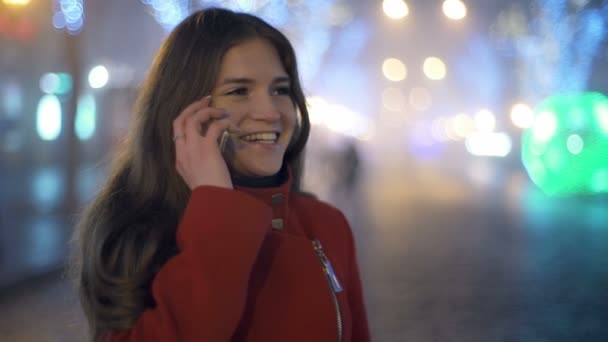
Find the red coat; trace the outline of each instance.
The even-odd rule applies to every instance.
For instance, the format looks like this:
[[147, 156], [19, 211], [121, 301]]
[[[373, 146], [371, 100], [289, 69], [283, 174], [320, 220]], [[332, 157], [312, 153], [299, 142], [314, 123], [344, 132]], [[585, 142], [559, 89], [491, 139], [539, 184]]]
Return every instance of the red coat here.
[[[157, 306], [144, 312], [131, 330], [111, 332], [107, 341], [163, 341], [226, 342], [230, 341], [335, 342], [342, 334], [342, 342], [366, 342], [370, 340], [352, 233], [344, 216], [336, 209], [315, 199], [290, 193], [291, 181], [278, 188], [240, 188], [233, 190], [202, 185], [194, 190], [177, 232], [178, 245], [181, 253], [169, 260], [156, 275], [152, 289]], [[313, 240], [320, 241], [321, 251], [315, 250]]]

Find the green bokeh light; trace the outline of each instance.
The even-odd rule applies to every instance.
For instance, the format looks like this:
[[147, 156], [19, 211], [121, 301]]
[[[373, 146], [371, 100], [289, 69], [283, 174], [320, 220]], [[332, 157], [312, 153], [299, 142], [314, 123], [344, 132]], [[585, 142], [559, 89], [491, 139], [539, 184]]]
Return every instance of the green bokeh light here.
[[86, 94], [79, 99], [77, 113], [75, 121], [75, 132], [78, 138], [82, 141], [88, 140], [95, 134], [96, 126], [96, 105], [95, 98], [90, 94]]
[[67, 73], [61, 73], [57, 74], [59, 78], [59, 84], [55, 92], [57, 94], [64, 95], [62, 94], [67, 94], [72, 91], [72, 88], [73, 84], [71, 75]]
[[584, 142], [582, 138], [577, 134], [573, 134], [568, 137], [567, 142], [567, 148], [569, 152], [575, 155], [577, 155], [581, 153], [584, 148]]
[[581, 94], [559, 95], [550, 97], [541, 103], [535, 111], [535, 121], [533, 126], [525, 131], [522, 138], [522, 159], [525, 167], [532, 181], [547, 194], [556, 195], [563, 195], [587, 193], [599, 193], [608, 192], [608, 97], [598, 93], [585, 93]]

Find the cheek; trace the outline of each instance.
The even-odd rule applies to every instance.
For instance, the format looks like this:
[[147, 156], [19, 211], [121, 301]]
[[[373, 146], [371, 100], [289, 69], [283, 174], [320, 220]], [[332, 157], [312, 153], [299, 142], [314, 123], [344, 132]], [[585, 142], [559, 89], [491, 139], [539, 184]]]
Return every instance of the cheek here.
[[225, 110], [230, 116], [232, 122], [237, 123], [241, 121], [245, 115], [248, 109], [247, 103], [239, 103], [235, 101], [218, 101], [213, 107], [217, 108], [221, 108]]
[[285, 139], [280, 140], [287, 141], [289, 145], [290, 144], [294, 138], [296, 127], [297, 121], [296, 114], [297, 113], [293, 112], [283, 116], [283, 123], [282, 121], [283, 132], [285, 135]]
[[287, 113], [284, 117], [284, 124], [288, 127], [293, 130], [293, 129], [296, 125], [296, 123], [297, 115], [295, 111], [294, 111]]
[[297, 112], [295, 108], [291, 102], [289, 100], [289, 103], [286, 103], [282, 104], [281, 109], [281, 113], [283, 113], [282, 118], [283, 124], [285, 128], [289, 128], [291, 131], [295, 127], [297, 119]]

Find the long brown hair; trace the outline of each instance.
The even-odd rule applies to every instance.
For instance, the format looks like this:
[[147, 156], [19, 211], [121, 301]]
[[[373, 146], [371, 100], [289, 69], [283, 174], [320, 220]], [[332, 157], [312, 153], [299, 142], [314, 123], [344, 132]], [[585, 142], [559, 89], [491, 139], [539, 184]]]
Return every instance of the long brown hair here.
[[75, 234], [76, 247], [73, 259], [73, 270], [76, 276], [82, 305], [88, 321], [92, 339], [99, 342], [106, 331], [131, 328], [144, 310], [155, 305], [151, 293], [151, 282], [158, 271], [177, 251], [175, 231], [191, 192], [175, 169], [175, 153], [172, 141], [172, 122], [187, 105], [212, 92], [222, 58], [228, 49], [248, 39], [261, 38], [268, 40], [276, 49], [287, 73], [291, 80], [292, 99], [299, 115], [295, 136], [285, 152], [284, 162], [291, 166], [294, 191], [300, 192], [304, 148], [308, 139], [310, 124], [304, 96], [299, 80], [294, 50], [286, 37], [276, 29], [253, 15], [215, 8], [194, 12], [175, 28], [164, 42], [155, 59], [135, 105], [133, 125], [116, 159], [108, 180], [100, 192], [82, 215]]

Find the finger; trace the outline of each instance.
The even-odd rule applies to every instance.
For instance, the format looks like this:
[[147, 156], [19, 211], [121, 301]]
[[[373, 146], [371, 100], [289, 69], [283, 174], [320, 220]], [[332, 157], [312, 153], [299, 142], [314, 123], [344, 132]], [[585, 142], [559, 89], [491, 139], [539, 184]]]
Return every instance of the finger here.
[[187, 116], [194, 113], [203, 108], [209, 107], [209, 105], [211, 101], [211, 95], [209, 95], [199, 100], [194, 102], [185, 108], [180, 115]]
[[[184, 177], [185, 167], [184, 165], [187, 161], [186, 155], [187, 153], [187, 147], [183, 142], [178, 145], [176, 143], [175, 152], [175, 159], [174, 166], [180, 176]], [[180, 139], [178, 140], [182, 140], [184, 139]]]
[[184, 127], [186, 119], [193, 114], [197, 112], [201, 109], [208, 107], [211, 100], [211, 95], [209, 95], [200, 100], [194, 102], [185, 108], [178, 116], [173, 122], [173, 128], [174, 134], [178, 134], [180, 132], [184, 132]]
[[201, 138], [205, 136], [207, 129], [208, 125], [219, 118], [225, 117], [225, 113], [221, 110], [212, 108], [206, 108], [208, 109], [201, 110], [187, 118], [186, 119], [184, 125], [185, 142], [194, 141]]
[[200, 109], [183, 120], [187, 122], [192, 121], [196, 121], [200, 123], [203, 123], [209, 120], [216, 119], [221, 119], [228, 116], [225, 110], [217, 108], [207, 107], [209, 108], [204, 108]]
[[183, 134], [174, 138], [175, 151], [175, 160], [176, 164], [178, 164], [182, 161], [184, 160], [185, 155], [186, 137], [185, 133], [181, 133]]
[[227, 118], [229, 116], [223, 109], [211, 108], [205, 108], [194, 114], [188, 119], [188, 125], [193, 125], [198, 129], [200, 136], [206, 136], [207, 132], [209, 126], [213, 121]]
[[228, 130], [234, 126], [228, 118], [223, 119], [214, 120], [209, 126], [205, 139], [208, 139], [217, 142], [220, 138], [223, 132]]

